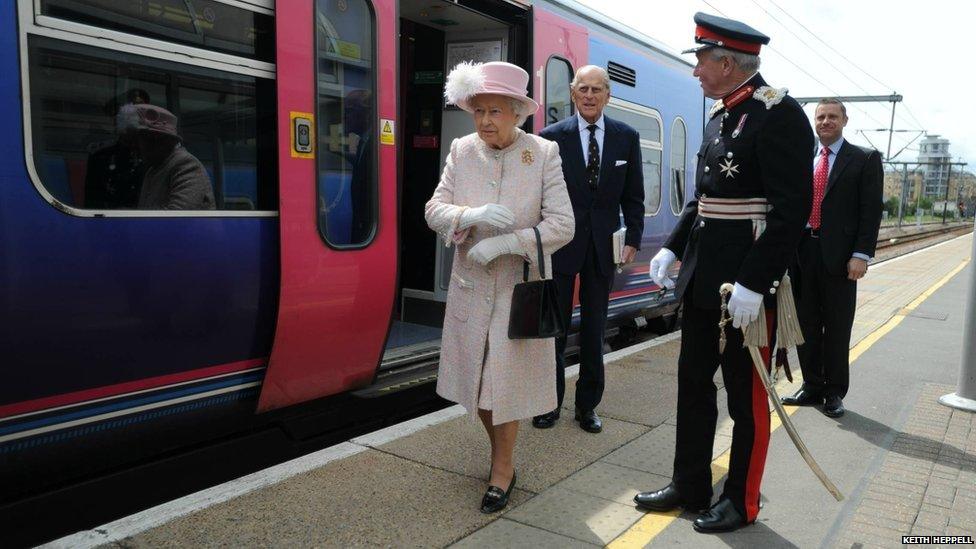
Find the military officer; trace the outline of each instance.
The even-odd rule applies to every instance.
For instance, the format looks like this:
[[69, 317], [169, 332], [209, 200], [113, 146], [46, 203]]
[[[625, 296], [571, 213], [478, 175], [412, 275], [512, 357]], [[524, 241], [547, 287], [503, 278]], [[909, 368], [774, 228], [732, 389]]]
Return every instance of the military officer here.
[[[776, 292], [792, 258], [810, 211], [812, 166], [809, 159], [814, 143], [811, 127], [800, 105], [783, 90], [769, 86], [758, 72], [760, 49], [770, 38], [744, 23], [701, 13], [695, 16], [697, 47], [685, 52], [698, 56], [694, 74], [699, 79], [705, 96], [717, 100], [710, 111], [698, 157], [695, 198], [686, 205], [672, 234], [650, 264], [650, 276], [660, 285], [674, 286], [684, 311], [679, 362], [676, 446], [672, 482], [661, 490], [639, 493], [634, 500], [643, 510], [664, 511], [681, 507], [703, 512], [692, 524], [698, 532], [731, 531], [755, 521], [759, 508], [759, 492], [769, 439], [769, 413], [767, 396], [752, 363], [740, 330], [727, 328], [724, 352], [719, 350], [720, 284], [735, 282], [728, 306], [735, 328], [743, 327], [756, 320], [765, 295], [767, 326], [773, 326]], [[712, 485], [710, 465], [717, 415], [714, 375], [720, 364], [734, 426], [729, 470], [721, 498], [711, 507]], [[682, 261], [676, 285], [666, 274], [679, 256]], [[769, 366], [769, 348], [762, 348], [763, 356]]]

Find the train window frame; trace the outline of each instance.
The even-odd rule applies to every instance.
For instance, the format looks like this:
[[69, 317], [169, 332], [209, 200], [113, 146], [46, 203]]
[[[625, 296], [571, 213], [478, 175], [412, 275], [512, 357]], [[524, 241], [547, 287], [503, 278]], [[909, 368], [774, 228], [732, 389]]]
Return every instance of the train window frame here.
[[[371, 107], [374, 126], [373, 131], [371, 173], [372, 193], [370, 207], [372, 229], [367, 238], [360, 243], [338, 244], [331, 241], [327, 233], [323, 229], [319, 212], [315, 211], [317, 233], [326, 246], [337, 251], [355, 251], [367, 248], [375, 241], [380, 230], [379, 199], [380, 190], [379, 157], [381, 150], [379, 146], [380, 126], [378, 95], [378, 82], [379, 78], [378, 61], [377, 15], [373, 0], [361, 0], [369, 13], [371, 28], [371, 50], [372, 56], [370, 69], [372, 74], [370, 91], [372, 98]], [[314, 68], [313, 77], [313, 91], [315, 120], [316, 148], [314, 156], [315, 170], [315, 185], [316, 205], [320, 197], [320, 186], [319, 181], [322, 156], [317, 148], [326, 142], [318, 134], [319, 125], [324, 116], [320, 111], [319, 97], [322, 86], [320, 79], [321, 72], [319, 65], [318, 0], [313, 0], [313, 12], [312, 23]], [[339, 91], [344, 87], [341, 79], [336, 83], [330, 83], [328, 87]]]
[[663, 126], [663, 119], [660, 112], [656, 109], [618, 98], [611, 95], [608, 106], [652, 119], [656, 122], [662, 141], [656, 141], [640, 136], [639, 142], [642, 150], [646, 149], [659, 151], [661, 155], [661, 162], [657, 164], [658, 186], [658, 193], [657, 208], [652, 213], [646, 209], [648, 199], [645, 186], [645, 197], [644, 202], [645, 208], [644, 217], [652, 217], [657, 215], [661, 209], [663, 194], [663, 167], [664, 163]]
[[[29, 178], [38, 194], [55, 209], [71, 216], [82, 218], [257, 218], [280, 216], [278, 210], [171, 210], [87, 209], [64, 203], [55, 197], [41, 180], [34, 153], [33, 113], [31, 106], [30, 65], [28, 41], [30, 35], [93, 47], [108, 52], [119, 52], [234, 74], [276, 80], [276, 64], [253, 61], [249, 59], [176, 44], [39, 15], [40, 4], [39, 0], [18, 0], [18, 47], [19, 51], [22, 117], [25, 165]], [[273, 10], [239, 0], [217, 0], [258, 12], [274, 14]], [[264, 2], [264, 0], [249, 0], [253, 2]], [[279, 146], [276, 135], [276, 151]]]
[[[548, 95], [549, 82], [550, 64], [554, 61], [560, 61], [564, 63], [568, 69], [570, 78], [567, 84], [567, 89], [569, 92], [569, 98], [570, 112], [567, 118], [576, 114], [576, 108], [572, 98], [571, 86], [574, 75], [574, 69], [571, 61], [562, 56], [552, 55], [547, 59], [544, 71], [544, 80], [542, 88], [544, 94], [543, 99], [544, 106], [543, 115], [544, 125], [548, 125], [547, 114], [549, 106], [549, 93]], [[555, 123], [565, 118], [552, 122]]]
[[[687, 125], [681, 116], [676, 116], [672, 123], [670, 138], [671, 156], [669, 156], [669, 206], [672, 212], [675, 216], [679, 216], [684, 207], [686, 196], [685, 190], [687, 186], [688, 138]], [[680, 185], [681, 200], [676, 203], [675, 200], [674, 192], [678, 187], [678, 183], [675, 178], [676, 168], [671, 164], [674, 159], [674, 133], [679, 123], [684, 133], [684, 137], [682, 145], [684, 150], [680, 171], [682, 174]]]

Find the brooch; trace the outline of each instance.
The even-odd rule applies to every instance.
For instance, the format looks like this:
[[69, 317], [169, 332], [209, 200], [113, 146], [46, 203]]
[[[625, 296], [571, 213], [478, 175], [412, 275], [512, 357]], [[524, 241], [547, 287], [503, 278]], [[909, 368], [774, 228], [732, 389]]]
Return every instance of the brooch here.
[[531, 165], [534, 161], [534, 157], [532, 152], [529, 148], [522, 151], [522, 163], [527, 165]]
[[733, 178], [738, 172], [739, 165], [733, 163], [731, 158], [727, 158], [724, 164], [719, 164], [720, 171], [726, 175], [726, 178]]
[[769, 86], [763, 86], [755, 90], [753, 97], [756, 99], [763, 102], [768, 110], [777, 104], [781, 102], [788, 92], [788, 88], [781, 88], [777, 89]]

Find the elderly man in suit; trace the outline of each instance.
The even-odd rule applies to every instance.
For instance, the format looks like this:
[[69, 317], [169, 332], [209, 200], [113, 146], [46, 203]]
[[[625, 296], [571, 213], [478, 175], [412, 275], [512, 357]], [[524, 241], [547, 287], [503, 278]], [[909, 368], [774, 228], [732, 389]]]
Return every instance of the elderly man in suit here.
[[[580, 371], [575, 394], [575, 418], [586, 432], [597, 433], [602, 430], [602, 422], [594, 410], [602, 399], [604, 387], [603, 344], [609, 297], [614, 275], [613, 233], [620, 227], [620, 214], [622, 210], [626, 231], [622, 262], [627, 263], [633, 260], [640, 246], [643, 229], [644, 197], [642, 164], [638, 132], [628, 125], [604, 116], [603, 110], [610, 100], [610, 81], [608, 73], [601, 67], [589, 65], [578, 69], [571, 84], [572, 98], [577, 110], [576, 114], [543, 130], [540, 136], [558, 143], [564, 174], [576, 221], [575, 236], [570, 243], [553, 254], [553, 268], [565, 327], [570, 326], [576, 277], [579, 274], [580, 327], [579, 331]], [[556, 340], [557, 375], [556, 379], [558, 404], [555, 410], [532, 419], [536, 428], [550, 428], [558, 420], [565, 391], [565, 353], [566, 339], [564, 335]]]
[[814, 163], [812, 211], [799, 247], [798, 262], [793, 271], [797, 273], [798, 314], [805, 343], [797, 348], [804, 379], [803, 386], [795, 395], [782, 398], [784, 405], [824, 405], [823, 413], [829, 417], [839, 417], [844, 414], [843, 399], [849, 387], [849, 345], [855, 311], [857, 281], [866, 274], [868, 260], [874, 255], [882, 212], [883, 173], [880, 152], [854, 146], [844, 139], [843, 130], [848, 120], [845, 106], [838, 99], [823, 99], [815, 110], [815, 128], [820, 144]]

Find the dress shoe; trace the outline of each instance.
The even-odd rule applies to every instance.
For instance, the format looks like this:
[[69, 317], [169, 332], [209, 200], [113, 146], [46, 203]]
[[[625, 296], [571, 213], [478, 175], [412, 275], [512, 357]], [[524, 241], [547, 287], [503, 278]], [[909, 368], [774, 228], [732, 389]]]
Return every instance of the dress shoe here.
[[792, 396], [782, 397], [781, 400], [782, 404], [794, 406], [812, 406], [821, 404], [825, 400], [820, 396], [805, 388], [802, 388]]
[[823, 409], [823, 412], [827, 417], [836, 418], [843, 416], [845, 412], [842, 400], [839, 396], [827, 396]]
[[516, 483], [516, 474], [513, 470], [513, 475], [507, 490], [503, 491], [500, 487], [494, 486], [489, 486], [483, 498], [480, 509], [482, 513], [489, 514], [497, 512], [506, 507], [511, 493]]
[[575, 412], [575, 420], [580, 423], [580, 427], [584, 430], [591, 433], [598, 433], [602, 431], [602, 421], [595, 412], [594, 410], [585, 411], [577, 408]]
[[694, 521], [693, 526], [696, 531], [703, 533], [712, 533], [733, 531], [749, 524], [739, 512], [735, 508], [731, 500], [722, 498], [707, 511], [703, 513]]
[[541, 429], [552, 428], [560, 416], [560, 410], [558, 408], [545, 414], [533, 417], [532, 423], [533, 427]]
[[673, 483], [662, 489], [651, 492], [640, 492], [633, 498], [638, 508], [642, 510], [665, 512], [679, 508], [683, 508], [699, 512], [709, 508], [710, 499], [708, 498], [695, 502], [691, 502], [682, 498]]

